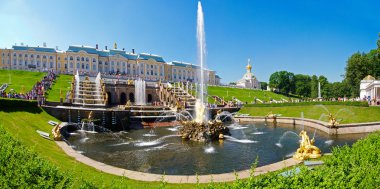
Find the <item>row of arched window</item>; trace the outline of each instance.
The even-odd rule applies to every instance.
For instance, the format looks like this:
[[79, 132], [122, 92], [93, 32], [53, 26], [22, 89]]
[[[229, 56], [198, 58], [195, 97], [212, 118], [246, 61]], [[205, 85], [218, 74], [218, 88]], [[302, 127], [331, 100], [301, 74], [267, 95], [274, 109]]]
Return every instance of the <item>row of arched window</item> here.
[[[39, 59], [41, 57], [38, 53], [36, 56], [33, 54], [27, 55], [29, 54], [24, 54], [25, 59], [26, 58], [30, 57], [31, 58], [37, 57], [35, 58]], [[44, 59], [47, 59], [47, 56], [46, 55], [42, 55], [43, 60]], [[22, 54], [18, 54], [19, 59], [20, 58], [23, 57], [23, 56]], [[53, 56], [49, 56], [49, 59], [52, 60], [54, 59]], [[17, 53], [14, 53], [13, 56], [16, 57], [17, 57]]]

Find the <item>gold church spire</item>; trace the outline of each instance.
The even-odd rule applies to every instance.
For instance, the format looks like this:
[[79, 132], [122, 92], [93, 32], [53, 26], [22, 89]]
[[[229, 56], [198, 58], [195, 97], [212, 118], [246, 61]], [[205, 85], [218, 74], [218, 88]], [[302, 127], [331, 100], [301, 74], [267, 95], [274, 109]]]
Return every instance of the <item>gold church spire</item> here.
[[248, 65], [246, 66], [247, 72], [251, 72], [252, 67], [250, 63], [250, 59], [248, 59]]

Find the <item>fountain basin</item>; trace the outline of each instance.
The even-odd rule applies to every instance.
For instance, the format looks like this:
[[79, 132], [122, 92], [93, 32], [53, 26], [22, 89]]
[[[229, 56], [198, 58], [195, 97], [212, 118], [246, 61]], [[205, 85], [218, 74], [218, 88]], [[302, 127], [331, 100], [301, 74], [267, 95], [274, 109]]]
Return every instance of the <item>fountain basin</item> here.
[[[177, 126], [163, 127], [158, 127], [153, 130], [149, 129], [129, 130], [128, 133], [122, 132], [116, 132], [112, 135], [108, 133], [87, 133], [85, 142], [82, 135], [74, 135], [67, 138], [69, 145], [74, 146], [76, 151], [82, 151], [82, 154], [95, 160], [110, 165], [131, 170], [149, 173], [172, 175], [217, 174], [249, 169], [258, 155], [258, 166], [262, 166], [277, 162], [292, 156], [299, 146], [299, 138], [295, 135], [287, 135], [282, 137], [286, 132], [293, 132], [297, 134], [302, 130], [302, 126], [289, 124], [279, 124], [275, 127], [269, 126], [265, 126], [264, 123], [248, 123], [244, 124], [235, 124], [227, 125], [232, 136], [227, 136], [224, 140], [205, 143], [194, 142], [189, 140], [183, 140], [177, 135], [181, 127]], [[346, 144], [350, 144], [363, 137], [367, 134], [331, 135], [305, 126], [305, 130], [312, 135], [315, 131], [315, 144], [325, 153], [329, 152], [332, 147]], [[281, 147], [277, 145], [281, 137]]]

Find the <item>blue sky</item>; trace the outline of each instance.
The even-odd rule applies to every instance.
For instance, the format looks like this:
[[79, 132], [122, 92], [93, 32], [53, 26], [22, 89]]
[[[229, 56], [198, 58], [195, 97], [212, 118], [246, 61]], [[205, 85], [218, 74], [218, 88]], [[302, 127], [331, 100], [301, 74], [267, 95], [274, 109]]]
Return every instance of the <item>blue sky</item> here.
[[[244, 74], [248, 58], [252, 59], [254, 73], [260, 81], [267, 81], [272, 73], [276, 71], [285, 70], [296, 73], [324, 75], [331, 81], [341, 81], [348, 56], [358, 51], [365, 52], [375, 48], [380, 30], [380, 1], [328, 1], [302, 0], [298, 1], [204, 0], [202, 4], [205, 16], [205, 26], [207, 55], [206, 59], [208, 68], [216, 70], [223, 79], [224, 83], [237, 80]], [[58, 46], [64, 51], [72, 44], [95, 46], [97, 43], [102, 49], [106, 44], [110, 48], [116, 41], [119, 48], [124, 48], [129, 51], [133, 48], [138, 52], [144, 52], [162, 55], [166, 61], [178, 60], [196, 63], [196, 18], [197, 0], [164, 0], [84, 1], [70, 0], [66, 1], [18, 0], [0, 0], [0, 48], [10, 47], [14, 44], [42, 45], [43, 41], [52, 47]]]

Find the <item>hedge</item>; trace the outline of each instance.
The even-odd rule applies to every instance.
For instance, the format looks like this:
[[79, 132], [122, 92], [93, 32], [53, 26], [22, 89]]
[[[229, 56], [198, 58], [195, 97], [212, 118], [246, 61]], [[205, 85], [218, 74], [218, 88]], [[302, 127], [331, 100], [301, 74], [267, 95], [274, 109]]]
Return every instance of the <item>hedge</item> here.
[[11, 98], [0, 98], [0, 110], [3, 110], [4, 108], [8, 108], [25, 107], [37, 107], [37, 101], [33, 100], [14, 99]]
[[288, 103], [280, 103], [262, 104], [245, 104], [244, 107], [274, 107], [293, 106], [305, 106], [322, 105], [337, 105], [354, 106], [367, 107], [369, 106], [367, 102], [363, 101], [347, 101], [343, 102], [333, 101], [324, 101], [320, 102], [306, 102]]

